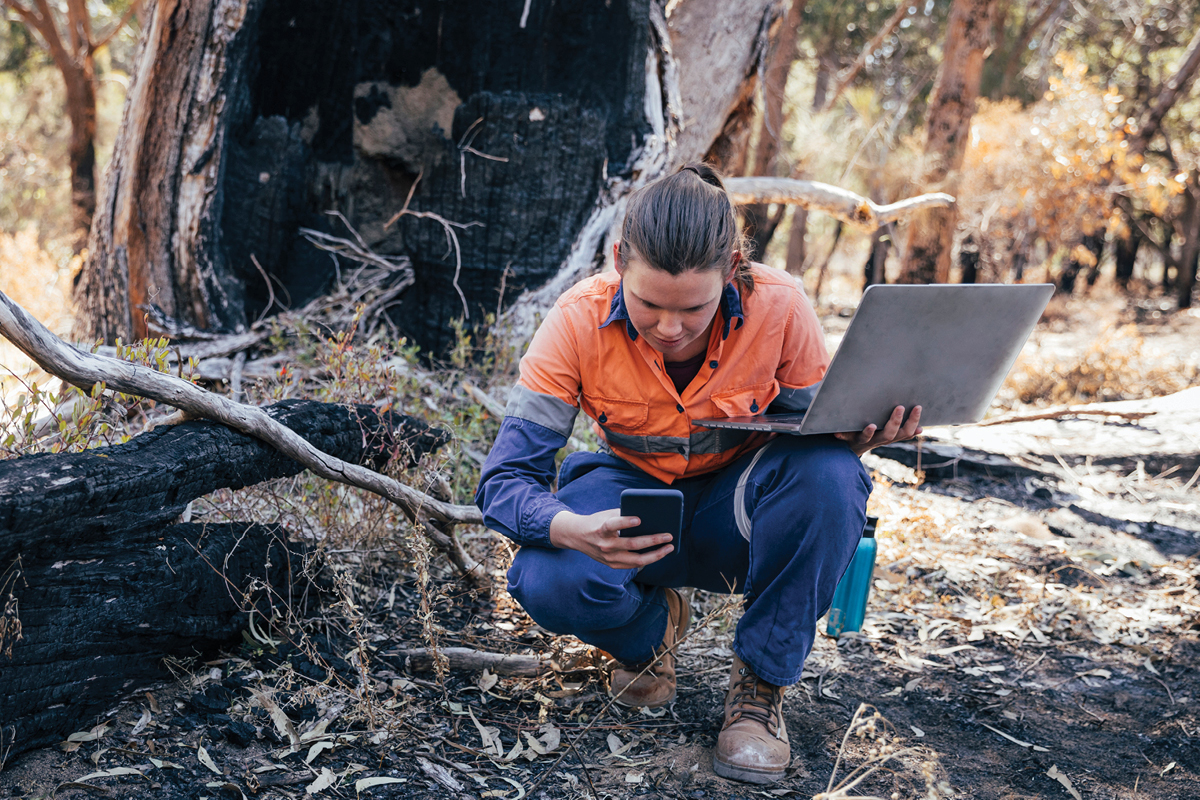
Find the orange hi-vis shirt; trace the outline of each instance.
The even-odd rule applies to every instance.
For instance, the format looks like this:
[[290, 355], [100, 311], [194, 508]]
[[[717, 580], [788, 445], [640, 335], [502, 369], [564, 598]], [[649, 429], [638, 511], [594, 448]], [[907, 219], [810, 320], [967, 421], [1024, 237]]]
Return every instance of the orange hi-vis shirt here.
[[633, 327], [625, 310], [619, 274], [610, 271], [584, 280], [563, 294], [540, 326], [520, 364], [520, 377], [509, 398], [506, 413], [568, 436], [580, 408], [594, 421], [594, 428], [614, 454], [664, 482], [718, 470], [767, 441], [772, 434], [695, 426], [692, 420], [758, 414], [774, 402], [775, 410], [806, 410], [829, 364], [823, 334], [812, 306], [791, 275], [756, 263], [752, 268], [756, 288], [744, 297], [732, 283], [726, 286], [709, 339], [705, 361], [698, 374], [680, 395], [664, 369], [662, 356]]

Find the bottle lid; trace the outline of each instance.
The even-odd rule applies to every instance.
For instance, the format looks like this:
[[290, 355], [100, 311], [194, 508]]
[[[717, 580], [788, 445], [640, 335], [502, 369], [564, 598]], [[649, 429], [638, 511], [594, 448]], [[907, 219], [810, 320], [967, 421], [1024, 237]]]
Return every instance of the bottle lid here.
[[878, 522], [878, 518], [873, 516], [867, 516], [865, 526], [862, 534], [863, 538], [875, 538], [876, 528]]

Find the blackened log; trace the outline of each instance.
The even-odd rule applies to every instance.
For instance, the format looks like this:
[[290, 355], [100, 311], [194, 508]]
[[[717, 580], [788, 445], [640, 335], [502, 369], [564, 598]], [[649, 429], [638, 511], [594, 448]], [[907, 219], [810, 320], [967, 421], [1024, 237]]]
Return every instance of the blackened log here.
[[[49, 558], [60, 558], [70, 547], [96, 540], [105, 541], [118, 532], [144, 530], [168, 524], [181, 515], [188, 502], [220, 488], [237, 488], [299, 473], [303, 467], [270, 445], [213, 422], [192, 421], [142, 434], [124, 444], [72, 454], [36, 455], [0, 462], [0, 564], [7, 564], [20, 555], [28, 564]], [[379, 468], [392, 453], [411, 460], [446, 443], [449, 434], [409, 417], [391, 412], [381, 415], [369, 406], [350, 407], [291, 399], [265, 409], [275, 419], [290, 428], [324, 452], [350, 462]]]
[[1, 644], [0, 672], [0, 769], [6, 758], [65, 739], [72, 731], [91, 729], [125, 694], [170, 676], [161, 662], [167, 654], [183, 659], [210, 654], [245, 631], [250, 608], [262, 614], [257, 625], [269, 629], [268, 619], [304, 612], [307, 583], [301, 580], [305, 567], [302, 546], [290, 543], [281, 528], [236, 523], [211, 525], [189, 524], [114, 533], [110, 539], [82, 542], [60, 552], [59, 558], [6, 562], [5, 587], [16, 600], [15, 610], [21, 626], [19, 641], [12, 630]]
[[[191, 500], [220, 488], [236, 488], [299, 473], [303, 467], [268, 444], [213, 422], [194, 421], [150, 431], [123, 444], [74, 454], [34, 455], [0, 462], [0, 704], [0, 760], [87, 728], [127, 690], [161, 678], [164, 655], [191, 656], [207, 653], [245, 629], [247, 611], [253, 606], [266, 618], [304, 611], [304, 554], [280, 529], [246, 524], [172, 525]], [[445, 443], [448, 434], [402, 414], [379, 413], [369, 406], [342, 406], [293, 399], [268, 408], [269, 414], [317, 447], [348, 462], [380, 468], [396, 457], [408, 464]]]

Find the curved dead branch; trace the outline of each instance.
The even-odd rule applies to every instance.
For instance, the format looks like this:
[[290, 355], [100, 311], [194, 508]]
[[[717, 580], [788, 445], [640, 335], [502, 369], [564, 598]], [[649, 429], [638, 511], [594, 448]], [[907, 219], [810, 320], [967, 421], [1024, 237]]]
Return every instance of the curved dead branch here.
[[769, 203], [797, 205], [807, 209], [821, 211], [847, 223], [871, 229], [896, 220], [918, 209], [954, 205], [955, 197], [944, 193], [931, 193], [884, 205], [877, 204], [850, 191], [824, 183], [788, 178], [750, 177], [725, 178], [725, 184], [735, 204]]
[[[60, 339], [0, 291], [0, 333], [51, 374], [86, 391], [101, 381], [110, 390], [146, 397], [179, 409], [194, 418], [210, 419], [266, 442], [321, 477], [371, 491], [395, 503], [412, 522], [424, 524], [427, 533], [441, 545], [449, 545], [447, 533], [437, 528], [459, 523], [482, 524], [482, 514], [476, 507], [442, 502], [391, 478], [361, 466], [351, 464], [318, 450], [295, 432], [273, 419], [257, 407], [235, 403], [183, 380], [142, 366], [108, 357], [83, 352]], [[450, 554], [457, 562], [461, 549], [456, 547]]]

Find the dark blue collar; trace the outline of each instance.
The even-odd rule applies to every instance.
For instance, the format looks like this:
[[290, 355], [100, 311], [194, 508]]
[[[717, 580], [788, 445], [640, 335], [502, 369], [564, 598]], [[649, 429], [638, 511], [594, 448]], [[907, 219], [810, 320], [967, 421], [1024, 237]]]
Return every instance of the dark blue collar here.
[[[722, 335], [723, 340], [728, 337], [733, 319], [738, 319], [737, 328], [741, 327], [744, 322], [744, 315], [739, 291], [734, 283], [730, 282], [725, 285], [720, 302], [720, 310], [724, 321]], [[630, 320], [623, 296], [623, 280], [610, 303], [610, 312], [608, 316], [599, 328], [603, 329], [616, 320], [624, 320], [627, 333], [632, 341], [636, 341], [638, 333]]]

